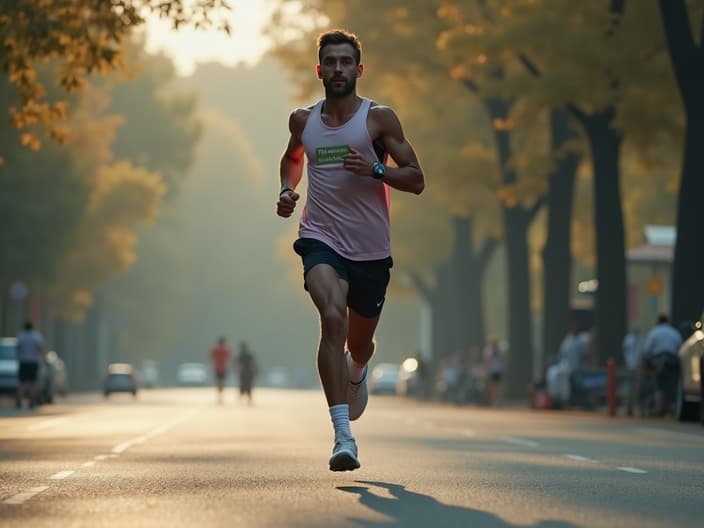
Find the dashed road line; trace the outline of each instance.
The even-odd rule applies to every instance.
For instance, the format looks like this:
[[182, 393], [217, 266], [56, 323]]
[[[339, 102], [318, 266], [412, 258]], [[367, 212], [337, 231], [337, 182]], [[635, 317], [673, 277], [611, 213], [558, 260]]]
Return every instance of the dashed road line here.
[[528, 447], [538, 447], [539, 443], [534, 441], [508, 436], [506, 437], [501, 437], [500, 440], [506, 443]]
[[49, 486], [38, 486], [29, 489], [26, 491], [17, 494], [3, 501], [3, 504], [20, 505], [33, 497], [49, 488]]
[[50, 480], [62, 480], [69, 477], [70, 476], [76, 472], [73, 470], [66, 470], [57, 473], [49, 477]]
[[596, 463], [599, 461], [590, 458], [579, 455], [569, 454], [564, 454], [566, 455], [561, 455], [565, 458], [567, 458], [574, 461], [583, 462]]
[[616, 469], [622, 471], [634, 474], [646, 474], [649, 473], [645, 470], [633, 467], [616, 467]]
[[34, 432], [53, 427], [62, 423], [69, 419], [66, 417], [58, 417], [60, 418], [55, 418], [43, 421], [38, 424], [28, 427], [26, 431]]
[[94, 460], [99, 461], [106, 460], [108, 457], [108, 455], [100, 454], [102, 455], [96, 455], [94, 458]]
[[81, 467], [85, 468], [94, 466], [96, 463], [96, 461], [92, 460], [94, 461], [89, 461], [82, 464]]

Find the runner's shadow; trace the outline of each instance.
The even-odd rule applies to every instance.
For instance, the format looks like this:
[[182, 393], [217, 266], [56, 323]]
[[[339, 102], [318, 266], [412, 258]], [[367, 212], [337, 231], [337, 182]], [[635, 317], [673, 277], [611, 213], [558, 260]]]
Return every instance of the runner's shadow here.
[[[342, 491], [358, 494], [360, 503], [368, 508], [389, 518], [389, 520], [378, 521], [356, 518], [349, 519], [364, 528], [398, 527], [409, 528], [424, 528], [435, 526], [483, 528], [511, 528], [527, 526], [511, 524], [490, 513], [459, 506], [455, 506], [441, 503], [431, 496], [408, 491], [402, 485], [371, 481], [354, 481], [368, 486], [340, 486], [336, 488]], [[573, 528], [577, 525], [561, 521], [545, 520], [531, 526], [535, 528]], [[392, 498], [379, 496], [371, 491], [372, 487], [384, 488], [391, 494]]]

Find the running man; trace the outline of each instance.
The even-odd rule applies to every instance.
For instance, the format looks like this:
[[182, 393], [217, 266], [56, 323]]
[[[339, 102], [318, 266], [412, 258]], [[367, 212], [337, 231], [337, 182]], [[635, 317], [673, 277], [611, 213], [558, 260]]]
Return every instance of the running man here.
[[[304, 270], [304, 284], [319, 314], [321, 331], [317, 357], [318, 370], [333, 424], [335, 436], [333, 452], [328, 465], [333, 472], [360, 468], [356, 443], [350, 428], [350, 421], [359, 418], [366, 407], [368, 395], [366, 385], [367, 365], [374, 351], [374, 335], [384, 303], [392, 265], [389, 218], [390, 188], [419, 195], [424, 189], [424, 176], [414, 150], [404, 135], [399, 119], [393, 110], [357, 95], [356, 82], [363, 73], [360, 42], [354, 34], [341, 30], [332, 30], [319, 36], [317, 74], [324, 87], [326, 97], [311, 107], [294, 110], [289, 119], [290, 138], [280, 164], [281, 189], [276, 213], [285, 219], [292, 215], [300, 195], [295, 191], [302, 178], [304, 155], [308, 162], [307, 199], [300, 221], [298, 238], [293, 245], [295, 252], [301, 256]], [[387, 154], [394, 160], [395, 166], [387, 166]]]
[[225, 337], [220, 337], [215, 345], [210, 349], [210, 356], [212, 361], [216, 383], [218, 401], [219, 405], [223, 403], [223, 392], [224, 384], [227, 373], [227, 367], [231, 352], [229, 347], [227, 346]]

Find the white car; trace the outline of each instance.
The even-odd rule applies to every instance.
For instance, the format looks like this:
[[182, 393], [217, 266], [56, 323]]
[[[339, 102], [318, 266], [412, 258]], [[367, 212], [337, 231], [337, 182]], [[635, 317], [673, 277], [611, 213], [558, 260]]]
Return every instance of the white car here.
[[678, 352], [680, 363], [680, 374], [676, 397], [675, 414], [679, 421], [693, 421], [704, 417], [704, 409], [700, 409], [704, 404], [702, 397], [701, 363], [704, 352], [704, 313], [695, 325], [693, 333], [681, 346]]
[[19, 382], [18, 375], [19, 365], [16, 352], [16, 338], [12, 337], [0, 338], [0, 394], [16, 395]]
[[388, 394], [395, 394], [400, 372], [400, 365], [391, 363], [381, 363], [374, 366], [369, 374], [368, 385], [369, 392], [373, 394], [385, 393]]
[[201, 386], [205, 385], [208, 379], [208, 371], [206, 367], [203, 363], [184, 363], [179, 366], [177, 374], [177, 380], [180, 385], [191, 386]]

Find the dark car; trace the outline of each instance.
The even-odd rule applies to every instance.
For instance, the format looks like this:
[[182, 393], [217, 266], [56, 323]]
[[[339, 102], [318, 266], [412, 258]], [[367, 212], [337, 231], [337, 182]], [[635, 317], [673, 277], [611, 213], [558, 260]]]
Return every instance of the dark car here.
[[701, 362], [704, 351], [704, 313], [701, 318], [694, 326], [694, 332], [681, 346], [678, 352], [680, 363], [680, 373], [675, 402], [675, 415], [679, 421], [693, 421], [700, 418], [700, 407], [704, 405], [702, 401], [701, 376]]
[[113, 363], [108, 366], [106, 374], [103, 381], [103, 393], [106, 398], [111, 394], [120, 392], [129, 393], [136, 397], [138, 390], [138, 386], [137, 379], [134, 367], [128, 363]]

